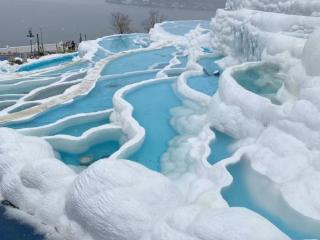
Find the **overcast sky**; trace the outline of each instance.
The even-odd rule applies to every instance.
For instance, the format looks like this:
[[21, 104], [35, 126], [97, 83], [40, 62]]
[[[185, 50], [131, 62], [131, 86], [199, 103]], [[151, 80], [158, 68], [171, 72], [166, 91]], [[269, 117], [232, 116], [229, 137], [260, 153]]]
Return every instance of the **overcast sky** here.
[[[39, 32], [40, 27], [43, 29], [45, 42], [52, 43], [62, 40], [78, 40], [80, 32], [85, 33], [92, 39], [113, 33], [110, 23], [110, 13], [117, 11], [123, 12], [129, 15], [132, 20], [132, 26], [135, 31], [141, 31], [141, 23], [148, 15], [149, 8], [127, 6], [105, 3], [105, 0], [0, 0], [0, 47], [22, 45], [27, 45], [28, 41], [26, 37], [27, 31], [29, 27], [33, 28], [34, 33]], [[199, 11], [171, 9], [159, 9], [165, 15], [168, 20], [187, 19], [211, 19], [214, 15], [216, 11]], [[226, 0], [211, 0], [217, 2], [217, 8], [223, 7]]]

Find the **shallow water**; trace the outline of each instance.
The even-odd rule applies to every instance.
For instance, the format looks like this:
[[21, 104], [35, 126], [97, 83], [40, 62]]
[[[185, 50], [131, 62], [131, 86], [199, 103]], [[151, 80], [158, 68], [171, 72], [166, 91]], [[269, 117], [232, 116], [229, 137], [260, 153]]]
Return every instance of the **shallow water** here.
[[85, 132], [90, 129], [93, 128], [110, 123], [109, 118], [107, 117], [102, 118], [104, 119], [100, 119], [100, 118], [96, 120], [86, 121], [85, 123], [79, 124], [76, 123], [73, 125], [63, 129], [60, 131], [53, 132], [51, 135], [64, 135], [77, 136], [75, 137], [80, 136]]
[[58, 84], [54, 86], [51, 86], [49, 87], [38, 91], [25, 99], [27, 101], [37, 101], [45, 99], [51, 97], [57, 96], [62, 94], [69, 88], [79, 83], [80, 82], [74, 82], [72, 83], [68, 83]]
[[116, 53], [138, 48], [147, 47], [149, 44], [149, 35], [147, 34], [132, 34], [130, 35], [122, 35], [111, 37], [103, 38], [100, 42], [99, 40], [99, 45], [105, 49], [113, 53]]
[[84, 166], [88, 166], [94, 162], [103, 158], [106, 158], [113, 154], [113, 153], [119, 149], [119, 143], [115, 141], [107, 141], [105, 142], [99, 143], [92, 146], [86, 151], [78, 154], [73, 154], [65, 152], [59, 152], [60, 156], [60, 159], [65, 163], [69, 165], [73, 165], [77, 166], [81, 165]]
[[0, 85], [0, 93], [1, 95], [8, 94], [26, 94], [37, 88], [43, 87], [56, 82], [60, 80], [59, 78], [46, 78], [42, 79], [32, 79], [25, 81], [17, 83], [19, 84], [14, 85], [8, 84], [4, 85]]
[[246, 70], [236, 72], [232, 75], [238, 83], [244, 88], [254, 93], [265, 97], [271, 100], [275, 104], [279, 104], [279, 102], [276, 98], [276, 94], [281, 87], [283, 83], [283, 77], [279, 73], [280, 69], [276, 66], [267, 64], [265, 65], [251, 68]]
[[105, 76], [115, 74], [121, 74], [126, 72], [141, 71], [146, 70], [154, 65], [158, 63], [170, 61], [173, 57], [174, 52], [176, 51], [176, 47], [168, 47], [164, 48], [130, 54], [114, 60], [108, 64], [102, 72], [101, 75]]
[[179, 21], [174, 23], [170, 22], [165, 23], [162, 25], [163, 29], [172, 34], [177, 35], [183, 36], [188, 33], [199, 25], [203, 28], [208, 29], [209, 29], [210, 22], [208, 21], [202, 21], [197, 20], [193, 21]]
[[25, 95], [19, 94], [3, 94], [5, 95], [0, 95], [0, 101], [16, 100], [24, 96]]
[[234, 139], [226, 134], [222, 132], [215, 130], [213, 130], [215, 134], [216, 138], [215, 140], [210, 143], [211, 153], [208, 159], [208, 162], [213, 165], [214, 164], [226, 158], [230, 157], [232, 152], [231, 153], [230, 146], [234, 143]]
[[71, 60], [79, 54], [75, 53], [74, 54], [70, 54], [64, 55], [57, 57], [45, 60], [40, 60], [29, 64], [23, 65], [16, 71], [18, 72], [29, 71], [33, 71], [51, 67], [56, 66], [67, 63], [73, 61]]
[[78, 72], [81, 70], [87, 69], [90, 67], [92, 67], [92, 63], [91, 63], [87, 61], [79, 61], [64, 67], [64, 66], [56, 70], [50, 71], [40, 75], [41, 76], [46, 76], [44, 77], [55, 75], [59, 76], [65, 73], [69, 73]]
[[268, 178], [254, 171], [246, 161], [241, 161], [241, 162], [228, 167], [229, 172], [233, 175], [234, 180], [231, 186], [223, 189], [222, 194], [224, 198], [231, 207], [242, 207], [247, 208], [263, 216], [285, 233], [292, 239], [320, 239], [320, 223], [303, 216], [288, 206], [281, 196], [279, 191]]
[[39, 105], [39, 103], [26, 103], [22, 105], [20, 105], [20, 106], [13, 109], [9, 111], [9, 113], [13, 113], [28, 109], [33, 107]]
[[217, 91], [218, 87], [218, 78], [214, 76], [211, 76], [204, 75], [200, 76], [192, 77], [187, 80], [187, 84], [192, 88], [205, 94], [211, 96]]
[[157, 72], [148, 72], [146, 73], [132, 74], [128, 76], [109, 78], [102, 78], [97, 82], [95, 87], [88, 95], [76, 98], [72, 103], [59, 106], [39, 115], [39, 116], [31, 120], [24, 122], [9, 124], [8, 127], [17, 129], [20, 128], [35, 127], [52, 123], [60, 119], [77, 114], [82, 113], [86, 113], [99, 111], [108, 109], [112, 107], [112, 98], [115, 92], [120, 88], [126, 85], [137, 82], [145, 80], [154, 78]]
[[214, 61], [218, 59], [219, 58], [213, 57], [209, 57], [207, 58], [201, 58], [198, 62], [203, 68], [204, 70], [204, 74], [200, 76], [191, 77], [187, 79], [187, 84], [193, 89], [203, 93], [210, 96], [214, 95], [218, 89], [219, 85], [219, 77], [212, 74], [216, 71], [221, 69], [219, 67]]
[[223, 70], [217, 65], [215, 61], [221, 59], [221, 56], [207, 56], [209, 57], [204, 57], [199, 59], [198, 62], [205, 70], [209, 75], [213, 75], [214, 72], [218, 70], [221, 71]]
[[180, 101], [175, 94], [172, 87], [172, 81], [168, 81], [164, 82], [158, 83], [139, 88], [127, 94], [125, 98], [134, 108], [133, 116], [146, 131], [146, 134], [144, 142], [141, 148], [134, 154], [127, 159], [137, 162], [151, 169], [159, 172], [161, 171], [160, 162], [162, 156], [168, 148], [169, 141], [175, 137], [176, 133], [170, 123], [171, 116], [170, 109], [181, 105]]
[[188, 60], [188, 57], [186, 56], [179, 56], [178, 59], [180, 62], [180, 64], [175, 65], [172, 67], [179, 68], [185, 68], [187, 64]]

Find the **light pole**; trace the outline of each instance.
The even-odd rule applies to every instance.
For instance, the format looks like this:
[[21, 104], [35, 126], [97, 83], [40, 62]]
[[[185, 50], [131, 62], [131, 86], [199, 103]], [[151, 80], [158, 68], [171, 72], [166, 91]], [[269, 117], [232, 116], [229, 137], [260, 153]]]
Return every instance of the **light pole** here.
[[41, 27], [40, 30], [40, 40], [41, 42], [42, 54], [44, 54], [44, 49], [43, 36], [43, 32]]
[[30, 42], [30, 48], [31, 52], [30, 50], [31, 56], [33, 54], [33, 50], [32, 43], [33, 45], [32, 41], [34, 37], [33, 33], [32, 32], [32, 28], [29, 28], [27, 37], [29, 38]]
[[38, 56], [40, 56], [40, 44], [39, 35], [37, 32], [36, 36], [36, 40], [37, 46]]

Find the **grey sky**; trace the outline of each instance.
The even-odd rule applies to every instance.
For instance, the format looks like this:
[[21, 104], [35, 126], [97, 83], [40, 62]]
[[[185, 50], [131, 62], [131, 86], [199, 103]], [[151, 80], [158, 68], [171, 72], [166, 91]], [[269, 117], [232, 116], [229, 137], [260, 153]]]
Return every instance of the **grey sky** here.
[[[45, 42], [53, 43], [62, 40], [78, 40], [80, 32], [85, 33], [92, 39], [112, 33], [110, 22], [110, 13], [116, 11], [120, 11], [130, 15], [133, 23], [132, 25], [135, 31], [142, 31], [140, 24], [147, 15], [150, 8], [119, 5], [106, 3], [102, 0], [0, 0], [0, 47], [20, 45], [27, 45], [28, 42], [25, 36], [29, 27], [33, 27], [34, 32], [38, 32], [40, 27], [43, 28]], [[159, 9], [166, 16], [168, 20], [187, 19], [211, 19], [214, 15], [215, 11], [199, 11], [171, 9]], [[217, 2], [217, 9], [224, 6], [226, 0], [211, 0]]]

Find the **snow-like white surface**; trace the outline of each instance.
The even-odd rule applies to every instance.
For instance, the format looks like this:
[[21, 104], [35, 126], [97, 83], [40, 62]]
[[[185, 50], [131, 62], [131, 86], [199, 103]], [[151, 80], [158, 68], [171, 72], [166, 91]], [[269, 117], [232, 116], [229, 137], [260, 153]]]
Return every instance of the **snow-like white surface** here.
[[132, 162], [123, 160], [105, 160], [98, 162], [78, 176], [68, 194], [66, 204], [67, 214], [69, 218], [80, 223], [91, 235], [95, 239], [102, 239], [106, 238], [111, 240], [116, 239], [122, 240], [129, 239], [138, 239], [162, 218], [176, 208], [184, 204], [183, 197], [173, 184], [173, 183], [160, 174], [150, 171], [144, 167]]
[[241, 58], [242, 61], [252, 61], [261, 60], [264, 54], [275, 55], [283, 52], [287, 52], [296, 57], [301, 57], [306, 40], [315, 29], [320, 26], [320, 18], [315, 17], [297, 16], [244, 9], [234, 11], [218, 10], [216, 16], [212, 22], [212, 28], [213, 30], [211, 43], [214, 48], [221, 51], [227, 56], [230, 55]]
[[34, 216], [40, 222], [44, 222], [51, 227], [53, 233], [54, 225], [58, 228], [67, 228], [65, 220], [64, 200], [68, 188], [77, 175], [67, 166], [55, 158], [54, 153], [50, 145], [41, 139], [33, 137], [25, 137], [12, 130], [6, 129], [1, 129], [0, 140], [0, 160], [1, 198], [8, 200], [18, 207], [24, 212]]
[[302, 60], [307, 73], [308, 74], [312, 76], [319, 76], [320, 74], [319, 62], [320, 56], [320, 41], [319, 43], [320, 35], [320, 30], [318, 30], [318, 31], [311, 35], [311, 36], [305, 45], [304, 48]]
[[241, 208], [233, 208], [211, 209], [210, 210], [195, 206], [188, 206], [190, 207], [181, 208], [177, 210], [164, 221], [157, 225], [154, 230], [143, 238], [143, 240], [175, 240], [179, 239], [184, 240], [207, 240], [218, 239], [239, 240], [246, 239], [250, 240], [259, 239], [280, 239], [278, 240], [288, 239], [286, 236], [279, 232], [275, 231], [273, 226], [258, 215]]
[[94, 56], [94, 55], [99, 48], [98, 40], [90, 40], [88, 41], [84, 41], [79, 44], [78, 48], [79, 56], [84, 59], [91, 60]]
[[[38, 138], [23, 136], [10, 129], [0, 128], [0, 163], [1, 197], [13, 203], [23, 211], [35, 217], [40, 222], [45, 223], [44, 229], [49, 230], [51, 239], [111, 239], [179, 239], [182, 235], [184, 239], [192, 239], [196, 240], [217, 238], [225, 236], [225, 239], [280, 239], [288, 239], [271, 224], [260, 216], [244, 209], [213, 209], [194, 206], [188, 204], [185, 198], [172, 181], [160, 174], [151, 171], [142, 166], [130, 161], [122, 160], [100, 160], [78, 175], [68, 167], [56, 159], [50, 146], [45, 141]], [[233, 231], [226, 233], [224, 229], [228, 229], [232, 227]]]
[[[37, 138], [23, 136], [12, 130], [0, 128], [0, 196], [18, 206], [23, 211], [49, 226], [51, 234], [71, 239], [117, 240], [134, 239], [153, 240], [270, 239], [289, 239], [263, 217], [246, 209], [228, 207], [228, 203], [221, 197], [221, 190], [232, 183], [232, 177], [225, 167], [246, 157], [254, 171], [268, 178], [276, 190], [275, 195], [282, 199], [285, 205], [312, 224], [319, 227], [320, 215], [320, 162], [320, 109], [319, 32], [314, 32], [320, 24], [320, 19], [316, 17], [318, 13], [318, 1], [278, 1], [230, 0], [227, 4], [227, 10], [219, 10], [212, 22], [211, 33], [199, 27], [184, 36], [170, 34], [158, 24], [150, 33], [153, 42], [149, 48], [171, 44], [181, 44], [188, 54], [188, 62], [185, 72], [181, 74], [175, 84], [176, 93], [182, 98], [183, 106], [172, 110], [171, 123], [180, 134], [170, 142], [167, 151], [162, 158], [163, 174], [155, 173], [135, 163], [123, 160], [141, 146], [146, 132], [132, 116], [132, 106], [122, 98], [126, 92], [142, 86], [164, 80], [165, 70], [161, 71], [156, 79], [127, 86], [117, 92], [113, 98], [114, 110], [110, 118], [116, 125], [88, 131], [79, 138], [46, 138], [53, 144], [68, 147], [75, 143], [85, 145], [89, 139], [100, 131], [109, 137], [122, 129], [128, 138], [121, 148], [109, 158], [98, 161], [80, 173], [76, 173], [55, 158], [54, 153], [49, 144]], [[237, 83], [234, 73], [269, 64], [279, 65], [284, 83], [276, 95], [282, 104], [276, 105], [266, 98], [245, 89]], [[202, 68], [195, 62], [203, 55], [202, 47], [210, 46], [226, 56], [220, 63], [225, 69], [220, 79], [218, 92], [212, 97], [193, 90], [186, 84], [187, 78], [203, 74]], [[209, 144], [215, 137], [211, 127], [229, 134], [238, 140], [234, 147], [234, 155], [211, 166], [206, 162], [210, 152]], [[128, 53], [121, 53], [98, 63], [85, 80], [89, 82], [82, 94], [87, 93], [94, 84], [104, 64]], [[80, 45], [80, 55], [90, 59], [97, 50], [97, 42], [93, 41]], [[274, 201], [265, 201], [257, 192], [257, 187], [248, 184], [257, 202], [272, 210], [279, 208]], [[44, 131], [50, 131], [50, 126], [40, 129], [32, 129], [40, 134]], [[279, 216], [290, 222], [290, 216], [281, 216], [282, 212], [278, 211]], [[319, 230], [310, 227], [310, 231], [319, 235]]]
[[5, 60], [6, 61], [0, 61], [0, 74], [14, 72], [18, 67], [18, 65], [13, 66], [9, 64], [9, 62]]
[[[242, 9], [240, 7], [247, 7], [253, 9], [266, 10], [277, 5], [274, 1], [268, 1], [265, 9], [253, 6], [266, 1], [247, 1], [229, 1], [229, 8], [240, 9], [231, 11], [219, 10], [216, 17], [212, 23], [213, 32], [212, 45], [229, 57], [221, 65], [234, 64], [253, 60], [277, 64], [284, 75], [284, 84], [277, 94], [283, 103], [282, 105], [274, 105], [267, 99], [252, 93], [239, 86], [233, 77], [233, 73], [240, 70], [249, 69], [261, 63], [246, 63], [226, 69], [220, 79], [220, 87], [218, 93], [213, 97], [209, 108], [212, 125], [242, 140], [239, 150], [251, 146], [246, 155], [251, 162], [253, 168], [260, 173], [269, 177], [279, 188], [284, 198], [290, 206], [305, 216], [320, 220], [320, 190], [317, 183], [320, 176], [318, 161], [320, 151], [319, 144], [319, 118], [320, 102], [318, 97], [320, 74], [318, 66], [320, 59], [318, 43], [319, 33], [312, 33], [320, 26], [319, 18], [308, 16], [299, 16]], [[306, 6], [311, 6], [314, 1], [304, 1]], [[288, 6], [292, 3], [297, 1], [287, 1]], [[286, 1], [276, 1], [280, 4]]]
[[228, 9], [239, 9], [243, 8], [261, 10], [259, 11], [274, 12], [300, 15], [313, 16], [320, 16], [320, 2], [317, 0], [227, 0], [226, 7]]

